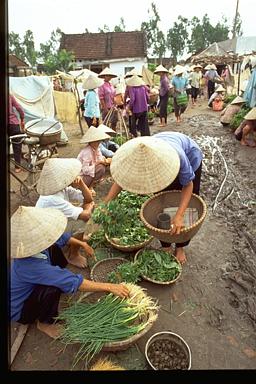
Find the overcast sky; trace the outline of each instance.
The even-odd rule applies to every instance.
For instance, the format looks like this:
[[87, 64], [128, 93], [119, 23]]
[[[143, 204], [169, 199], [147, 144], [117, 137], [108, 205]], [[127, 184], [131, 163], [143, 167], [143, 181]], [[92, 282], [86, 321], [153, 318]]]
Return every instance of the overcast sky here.
[[[9, 30], [20, 34], [22, 39], [25, 31], [29, 29], [33, 32], [37, 50], [40, 43], [45, 43], [50, 37], [51, 32], [58, 27], [65, 33], [84, 33], [86, 28], [91, 32], [98, 32], [98, 27], [103, 28], [104, 24], [108, 25], [111, 31], [115, 25], [120, 24], [120, 18], [123, 17], [126, 31], [131, 31], [136, 29], [140, 29], [141, 23], [149, 19], [148, 10], [151, 10], [151, 3], [154, 2], [161, 20], [161, 27], [164, 33], [171, 27], [179, 15], [189, 18], [196, 16], [201, 19], [206, 12], [214, 26], [223, 16], [227, 17], [230, 26], [235, 14], [236, 4], [237, 0], [216, 0], [212, 1], [202, 0], [180, 0], [176, 1], [166, 0], [130, 0], [126, 1], [114, 0], [13, 0], [8, 0], [8, 12]], [[255, 8], [256, 0], [239, 0], [239, 10], [242, 21], [243, 36], [252, 36], [256, 35], [255, 19]]]

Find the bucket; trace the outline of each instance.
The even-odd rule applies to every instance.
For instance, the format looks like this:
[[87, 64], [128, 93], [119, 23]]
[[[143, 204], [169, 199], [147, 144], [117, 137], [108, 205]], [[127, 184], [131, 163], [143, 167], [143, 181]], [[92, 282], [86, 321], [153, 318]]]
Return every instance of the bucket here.
[[169, 214], [165, 213], [159, 213], [157, 216], [157, 228], [164, 229], [170, 229], [171, 223], [171, 216]]

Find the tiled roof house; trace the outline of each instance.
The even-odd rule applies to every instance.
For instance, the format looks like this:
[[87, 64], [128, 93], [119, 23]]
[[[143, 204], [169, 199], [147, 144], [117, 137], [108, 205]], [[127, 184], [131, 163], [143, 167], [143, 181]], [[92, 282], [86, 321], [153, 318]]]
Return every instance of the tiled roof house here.
[[27, 76], [32, 74], [31, 70], [28, 64], [26, 64], [23, 60], [19, 59], [16, 55], [12, 54], [9, 54], [9, 65], [8, 72], [9, 76], [13, 76], [18, 77], [23, 76]]
[[107, 66], [118, 75], [123, 75], [132, 68], [141, 69], [141, 67], [147, 63], [146, 42], [144, 32], [140, 31], [133, 31], [129, 32], [117, 32], [95, 33], [71, 34], [63, 34], [61, 40], [60, 49], [65, 49], [74, 53], [75, 59], [75, 67], [78, 69], [87, 68], [98, 73]]

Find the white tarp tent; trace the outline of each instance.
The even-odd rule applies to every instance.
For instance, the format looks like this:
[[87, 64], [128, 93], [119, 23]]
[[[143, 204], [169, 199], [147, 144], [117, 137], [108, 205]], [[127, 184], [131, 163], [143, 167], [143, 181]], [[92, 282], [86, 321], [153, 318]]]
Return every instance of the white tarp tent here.
[[39, 118], [54, 118], [54, 107], [53, 90], [52, 85], [50, 79], [46, 76], [29, 76], [25, 77], [9, 77], [9, 87], [10, 91], [14, 96], [23, 108], [25, 113], [25, 118], [26, 122], [32, 119]]
[[[55, 116], [55, 112], [53, 92], [53, 87], [50, 78], [47, 76], [36, 76], [32, 76], [22, 77], [9, 77], [9, 89], [23, 109], [25, 114], [25, 122], [35, 119], [40, 118], [48, 118], [53, 119]], [[61, 135], [61, 141], [65, 142], [69, 141], [63, 129]]]

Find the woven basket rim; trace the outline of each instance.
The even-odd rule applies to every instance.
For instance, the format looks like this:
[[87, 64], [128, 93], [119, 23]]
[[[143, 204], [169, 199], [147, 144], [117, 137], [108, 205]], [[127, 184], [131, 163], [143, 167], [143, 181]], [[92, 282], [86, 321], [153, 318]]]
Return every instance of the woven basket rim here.
[[[162, 229], [155, 227], [148, 223], [144, 217], [143, 212], [145, 208], [151, 201], [155, 199], [159, 196], [166, 194], [175, 193], [181, 193], [181, 191], [179, 190], [172, 190], [170, 191], [163, 191], [154, 195], [143, 203], [140, 210], [140, 217], [146, 227], [151, 230], [157, 233], [167, 234], [171, 231], [170, 230]], [[182, 228], [180, 232], [180, 236], [181, 235], [190, 231], [199, 226], [204, 220], [206, 216], [207, 211], [207, 207], [205, 202], [204, 201], [200, 196], [193, 193], [192, 192], [192, 196], [199, 200], [201, 203], [203, 207], [203, 211], [201, 217], [194, 223], [191, 226]]]
[[121, 245], [115, 242], [105, 233], [105, 237], [108, 242], [114, 247], [118, 249], [123, 250], [132, 251], [138, 248], [139, 247], [143, 247], [148, 244], [153, 240], [154, 236], [149, 236], [151, 237], [147, 240], [143, 242], [134, 244], [135, 245]]
[[[155, 280], [150, 278], [145, 275], [142, 274], [143, 279], [156, 284], [163, 285], [167, 285], [171, 284], [175, 282], [180, 278], [182, 271], [182, 266], [178, 259], [173, 255], [172, 256], [175, 260], [180, 266], [181, 267], [181, 271], [180, 271], [175, 279], [169, 281], [165, 281], [165, 282]], [[134, 261], [137, 260], [138, 257], [140, 253], [141, 253], [145, 250], [143, 249], [141, 249], [137, 251], [134, 257]], [[152, 250], [156, 250], [157, 251], [159, 249], [153, 249], [152, 247]], [[165, 251], [163, 252], [169, 253], [171, 253], [167, 251]]]
[[102, 264], [104, 264], [115, 261], [129, 262], [130, 261], [126, 259], [121, 257], [115, 257], [111, 258], [107, 258], [100, 260], [96, 263], [95, 263], [91, 269], [90, 274], [90, 276], [91, 280], [95, 281], [93, 275], [95, 274], [95, 270]]
[[[104, 344], [103, 349], [106, 348], [111, 349], [111, 348], [115, 349], [119, 347], [124, 347], [124, 346], [128, 347], [131, 344], [135, 342], [146, 333], [148, 332], [153, 325], [153, 324], [156, 320], [156, 318], [153, 322], [152, 319], [143, 330], [127, 339], [113, 342], [109, 342]], [[106, 292], [89, 292], [87, 296], [83, 298], [85, 299], [85, 300], [91, 296], [97, 293], [102, 293], [102, 296], [109, 294]], [[152, 313], [157, 313], [156, 309], [155, 311], [151, 310]], [[126, 259], [123, 260], [127, 261]]]

